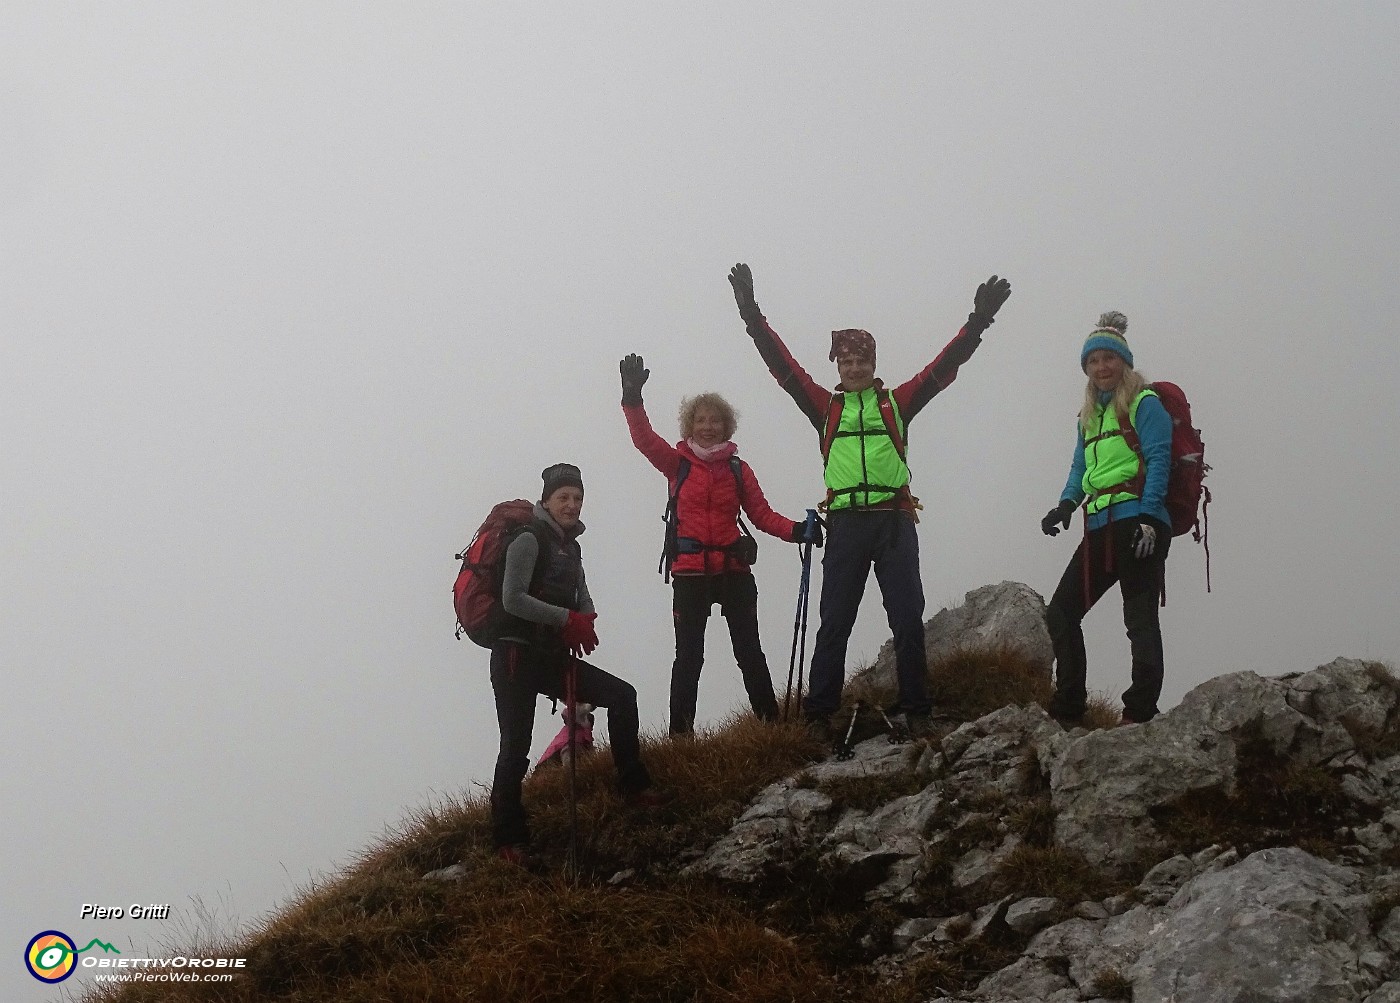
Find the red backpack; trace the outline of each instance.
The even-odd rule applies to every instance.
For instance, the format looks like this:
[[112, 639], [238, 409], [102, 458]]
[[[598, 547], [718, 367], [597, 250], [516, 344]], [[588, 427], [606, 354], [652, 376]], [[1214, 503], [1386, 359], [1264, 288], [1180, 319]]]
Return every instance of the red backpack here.
[[[462, 564], [453, 588], [457, 624], [456, 635], [459, 640], [464, 632], [475, 644], [490, 648], [511, 620], [501, 603], [501, 596], [505, 553], [510, 542], [520, 530], [527, 531], [534, 518], [532, 502], [516, 499], [495, 505], [466, 548], [455, 556]], [[537, 578], [548, 555], [548, 550], [541, 545], [532, 580]]]
[[1173, 537], [1192, 532], [1197, 543], [1205, 539], [1206, 509], [1211, 499], [1210, 490], [1202, 483], [1210, 467], [1204, 460], [1204, 445], [1200, 430], [1192, 425], [1191, 407], [1180, 386], [1167, 382], [1156, 382], [1148, 385], [1157, 395], [1173, 422], [1171, 446], [1171, 466], [1165, 502], [1171, 520]]
[[[1191, 532], [1194, 540], [1205, 545], [1207, 591], [1210, 592], [1207, 507], [1211, 499], [1210, 490], [1202, 483], [1210, 467], [1204, 460], [1204, 445], [1200, 430], [1193, 426], [1190, 404], [1180, 387], [1170, 382], [1153, 382], [1147, 387], [1155, 392], [1172, 421], [1171, 464], [1165, 500], [1165, 504], [1171, 523], [1173, 537]], [[1131, 447], [1141, 456], [1139, 441], [1135, 430], [1123, 433]]]

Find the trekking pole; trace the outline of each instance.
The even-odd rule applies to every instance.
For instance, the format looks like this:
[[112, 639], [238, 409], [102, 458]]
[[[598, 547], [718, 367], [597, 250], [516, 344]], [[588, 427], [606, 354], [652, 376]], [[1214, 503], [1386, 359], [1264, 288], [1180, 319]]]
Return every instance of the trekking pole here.
[[576, 878], [578, 874], [578, 838], [576, 771], [577, 754], [576, 741], [577, 700], [577, 658], [571, 657], [566, 668], [565, 691], [568, 736], [567, 743], [569, 762], [570, 836], [566, 870], [570, 876]]
[[784, 700], [782, 717], [785, 722], [790, 719], [790, 706], [793, 694], [794, 670], [797, 674], [797, 701], [799, 711], [802, 697], [802, 669], [798, 661], [799, 634], [801, 638], [802, 659], [805, 663], [805, 638], [810, 585], [810, 572], [812, 543], [817, 517], [816, 510], [808, 508], [801, 561], [801, 571], [787, 684]]
[[854, 756], [853, 741], [854, 728], [861, 705], [861, 701], [856, 701], [852, 709], [851, 717], [844, 736], [837, 748], [835, 758], [839, 761], [851, 760]]

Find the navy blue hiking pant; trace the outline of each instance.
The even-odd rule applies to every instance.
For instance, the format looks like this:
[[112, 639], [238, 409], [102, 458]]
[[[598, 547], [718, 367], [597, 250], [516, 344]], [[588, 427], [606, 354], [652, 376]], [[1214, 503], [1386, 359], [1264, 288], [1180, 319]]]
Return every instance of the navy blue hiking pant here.
[[807, 716], [829, 715], [838, 708], [845, 675], [847, 647], [871, 567], [873, 566], [893, 638], [899, 694], [899, 710], [927, 715], [931, 706], [927, 688], [923, 617], [924, 605], [916, 527], [910, 515], [891, 509], [837, 510], [828, 514], [820, 602], [820, 623], [812, 655], [809, 692], [804, 701], [804, 711]]
[[1087, 659], [1081, 623], [1088, 610], [1116, 583], [1121, 585], [1123, 618], [1131, 650], [1131, 685], [1122, 695], [1125, 715], [1134, 722], [1145, 722], [1155, 717], [1164, 674], [1162, 639], [1158, 614], [1165, 562], [1171, 539], [1170, 527], [1153, 519], [1158, 534], [1153, 554], [1142, 560], [1133, 555], [1132, 545], [1139, 521], [1135, 517], [1114, 522], [1088, 533], [1066, 568], [1047, 609], [1046, 620], [1054, 651], [1056, 688], [1050, 707], [1052, 715], [1065, 722], [1076, 722], [1085, 714]]
[[[559, 700], [565, 700], [565, 669], [570, 657], [566, 652], [545, 650], [504, 640], [492, 648], [490, 673], [500, 731], [500, 744], [491, 793], [493, 842], [497, 846], [529, 843], [528, 817], [522, 802], [522, 786], [528, 767], [537, 693]], [[578, 659], [576, 701], [608, 709], [609, 739], [617, 771], [618, 788], [623, 794], [648, 788], [652, 782], [639, 756], [639, 717], [636, 689], [623, 680]]]

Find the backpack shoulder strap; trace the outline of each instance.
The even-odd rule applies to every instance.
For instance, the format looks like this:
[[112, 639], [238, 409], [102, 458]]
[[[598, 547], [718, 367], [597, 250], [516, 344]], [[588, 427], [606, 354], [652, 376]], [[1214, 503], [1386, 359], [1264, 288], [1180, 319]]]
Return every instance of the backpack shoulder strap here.
[[743, 504], [745, 492], [744, 489], [744, 480], [742, 470], [742, 462], [736, 454], [729, 457], [729, 465], [736, 483], [736, 489], [740, 503]]
[[658, 573], [662, 575], [666, 584], [670, 584], [670, 563], [674, 557], [677, 545], [678, 521], [677, 509], [680, 490], [690, 472], [692, 464], [686, 456], [682, 455], [679, 459], [677, 472], [667, 500], [667, 504], [662, 518], [665, 526], [663, 549], [658, 566]]
[[825, 430], [821, 440], [821, 454], [824, 463], [828, 461], [831, 447], [839, 427], [844, 405], [844, 393], [837, 392], [832, 394], [827, 407], [827, 414]]
[[888, 434], [899, 458], [903, 462], [907, 462], [906, 451], [906, 445], [903, 434], [899, 430], [897, 404], [888, 390], [882, 388], [878, 391], [877, 398], [878, 406]]
[[688, 477], [692, 466], [691, 461], [683, 455], [679, 460], [677, 472], [671, 494], [671, 499], [674, 501], [678, 496], [682, 486]]
[[1158, 396], [1153, 386], [1148, 385], [1135, 397], [1126, 421], [1123, 415], [1119, 416], [1123, 436], [1131, 449], [1141, 457], [1141, 445], [1136, 426], [1136, 419], [1137, 411], [1143, 400], [1150, 396]]

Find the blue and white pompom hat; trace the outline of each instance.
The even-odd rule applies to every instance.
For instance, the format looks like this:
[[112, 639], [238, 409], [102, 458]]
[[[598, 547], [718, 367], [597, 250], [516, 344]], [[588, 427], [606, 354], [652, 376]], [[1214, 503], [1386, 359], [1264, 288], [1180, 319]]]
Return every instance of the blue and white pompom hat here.
[[1087, 371], [1087, 359], [1092, 352], [1099, 349], [1107, 349], [1120, 355], [1125, 361], [1128, 367], [1132, 368], [1134, 363], [1132, 352], [1126, 340], [1128, 321], [1125, 315], [1118, 311], [1109, 311], [1101, 314], [1097, 326], [1085, 341], [1081, 354], [1081, 369]]

